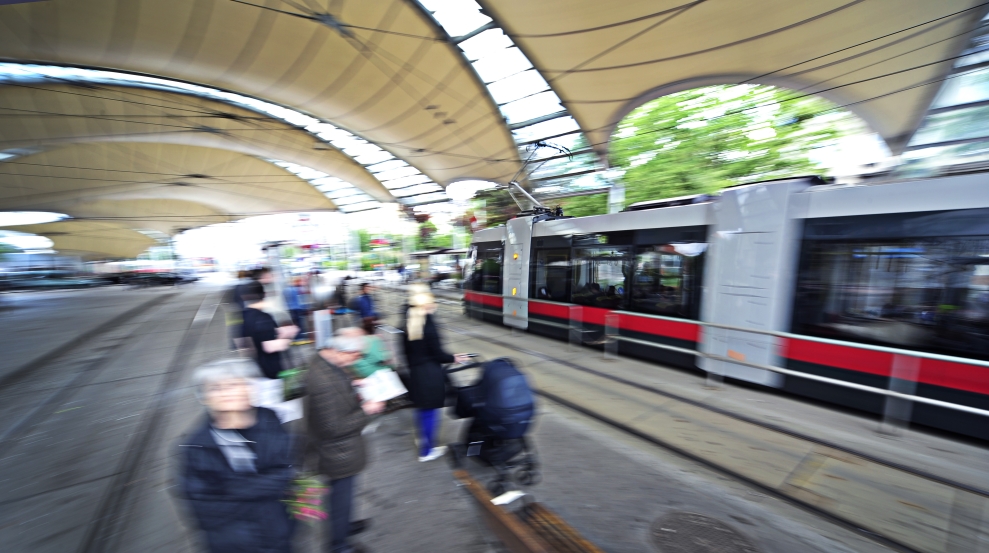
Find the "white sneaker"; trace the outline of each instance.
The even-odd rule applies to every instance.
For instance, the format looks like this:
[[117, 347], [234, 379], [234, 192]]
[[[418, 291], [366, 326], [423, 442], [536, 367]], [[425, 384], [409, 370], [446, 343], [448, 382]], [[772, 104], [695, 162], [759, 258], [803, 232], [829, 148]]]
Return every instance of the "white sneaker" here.
[[421, 456], [418, 458], [419, 462], [425, 462], [433, 460], [443, 456], [446, 452], [447, 448], [446, 446], [442, 446], [438, 447], [432, 448], [426, 456]]

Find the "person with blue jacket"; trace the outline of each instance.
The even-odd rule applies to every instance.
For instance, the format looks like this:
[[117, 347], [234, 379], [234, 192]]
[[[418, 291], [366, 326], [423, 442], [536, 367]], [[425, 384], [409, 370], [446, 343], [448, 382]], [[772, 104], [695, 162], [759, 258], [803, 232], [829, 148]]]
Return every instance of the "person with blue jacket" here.
[[301, 336], [308, 333], [308, 327], [307, 320], [309, 309], [306, 292], [305, 294], [304, 280], [301, 276], [292, 281], [291, 285], [285, 288], [285, 299], [293, 324], [300, 328], [299, 335]]
[[354, 309], [357, 320], [355, 321], [356, 325], [364, 329], [367, 334], [374, 334], [374, 326], [379, 318], [379, 314], [375, 311], [374, 300], [371, 294], [371, 283], [365, 282], [360, 285], [360, 295], [354, 298]]
[[207, 416], [179, 445], [182, 470], [180, 476], [180, 493], [188, 506], [210, 553], [290, 553], [294, 523], [284, 503], [295, 475], [291, 438], [281, 425], [275, 413], [267, 409], [251, 407], [250, 400], [251, 380], [260, 376], [255, 365], [248, 360], [232, 359], [210, 364], [198, 370], [194, 378], [198, 396], [208, 411]]

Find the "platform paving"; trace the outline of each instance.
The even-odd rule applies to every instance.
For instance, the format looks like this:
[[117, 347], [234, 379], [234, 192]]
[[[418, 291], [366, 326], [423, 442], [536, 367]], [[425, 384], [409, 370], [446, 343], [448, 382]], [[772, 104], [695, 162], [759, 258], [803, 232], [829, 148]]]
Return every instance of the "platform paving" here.
[[[727, 385], [717, 392], [705, 389], [701, 375], [627, 359], [604, 361], [600, 351], [580, 348], [521, 332], [464, 318], [455, 305], [445, 305], [441, 319], [456, 348], [480, 352], [486, 357], [507, 355], [517, 360], [531, 376], [537, 388], [572, 405], [657, 440], [681, 452], [711, 462], [768, 489], [773, 490], [922, 551], [976, 551], [987, 546], [986, 498], [780, 432], [728, 417], [702, 407], [709, 404], [815, 437], [835, 444], [980, 488], [986, 487], [986, 449], [980, 444], [924, 432], [909, 432], [893, 440], [876, 434], [878, 424], [872, 419], [764, 391]], [[652, 386], [701, 403], [700, 407], [610, 379], [609, 375]], [[577, 370], [573, 365], [586, 367], [602, 375]]]
[[[532, 497], [547, 504], [607, 552], [653, 551], [651, 527], [659, 517], [679, 512], [700, 513], [732, 526], [763, 552], [880, 552], [888, 548], [856, 532], [707, 467], [544, 397], [532, 436], [541, 460], [544, 481], [528, 490]], [[78, 525], [102, 498], [100, 483], [111, 477], [123, 452], [120, 438], [134, 432], [156, 383], [171, 362], [184, 324], [216, 289], [185, 290], [153, 325], [154, 311], [135, 319], [135, 324], [148, 324], [141, 338], [118, 352], [89, 384], [88, 391], [57, 410], [62, 411], [6, 455], [0, 455], [0, 478], [4, 479], [0, 536], [4, 551], [75, 551], [86, 529]], [[445, 461], [417, 462], [412, 431], [412, 412], [407, 410], [380, 417], [367, 437], [370, 454], [369, 466], [359, 479], [357, 516], [373, 518], [371, 529], [359, 538], [372, 551], [462, 551], [479, 553], [493, 550], [466, 493], [457, 486]], [[188, 382], [194, 366], [224, 354], [229, 341], [219, 312], [206, 327], [177, 385], [169, 391], [165, 426], [134, 479], [112, 552], [123, 551], [195, 552], [204, 551], [175, 494], [175, 442], [204, 415]], [[465, 319], [448, 304], [439, 318], [450, 351], [479, 351], [487, 357], [512, 353], [537, 384], [590, 408], [602, 410], [640, 429], [677, 428], [678, 420], [659, 420], [677, 408], [675, 417], [702, 423], [707, 414], [680, 408], [675, 401], [625, 389], [611, 381], [551, 363], [537, 354], [559, 346], [561, 358], [604, 366], [616, 374], [635, 363], [625, 360], [599, 365], [599, 353], [589, 350], [567, 352], [565, 345]], [[709, 453], [732, 442], [731, 454], [746, 454], [750, 446], [766, 448], [762, 472], [777, 475], [785, 463], [799, 462], [803, 449], [755, 433], [747, 434], [720, 421], [708, 420], [696, 445]], [[695, 393], [756, 406], [772, 414], [766, 404], [742, 401], [759, 395], [748, 389], [711, 392], [699, 388]], [[316, 553], [322, 538], [320, 528], [304, 527], [297, 533], [297, 552]], [[655, 377], [689, 389], [699, 377], [671, 370], [669, 377]], [[442, 441], [457, 440], [462, 422], [443, 417]], [[913, 438], [909, 435], [881, 446], [890, 449]], [[471, 471], [483, 482], [491, 475], [476, 466]], [[643, 363], [643, 373], [667, 370]], [[58, 383], [31, 389], [27, 392], [40, 394]], [[511, 347], [498, 346], [485, 339], [507, 340]], [[852, 488], [841, 493], [862, 493]]]

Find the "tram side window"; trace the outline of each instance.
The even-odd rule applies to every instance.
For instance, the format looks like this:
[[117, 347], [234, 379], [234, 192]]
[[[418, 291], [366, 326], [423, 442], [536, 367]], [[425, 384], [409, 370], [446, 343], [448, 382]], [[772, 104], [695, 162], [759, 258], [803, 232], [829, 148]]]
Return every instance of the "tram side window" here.
[[630, 299], [631, 310], [640, 312], [693, 319], [698, 319], [701, 278], [702, 256], [707, 244], [694, 243], [692, 244], [668, 244], [637, 248], [635, 259], [635, 270]]
[[540, 299], [562, 302], [569, 302], [570, 258], [570, 249], [549, 249], [547, 250], [538, 250], [535, 257], [534, 272], [532, 280], [532, 289], [530, 297]]
[[574, 250], [573, 273], [572, 303], [608, 309], [619, 309], [624, 307], [625, 292], [627, 287], [627, 276], [630, 272], [630, 266], [626, 251], [612, 248], [585, 248]]
[[501, 276], [502, 268], [502, 250], [498, 249], [491, 249], [487, 250], [479, 250], [474, 261], [472, 276], [471, 290], [497, 294], [502, 294]]
[[934, 238], [861, 242], [805, 241], [798, 279], [793, 322], [794, 332], [825, 337], [884, 344], [900, 347], [970, 357], [989, 359], [989, 238]]

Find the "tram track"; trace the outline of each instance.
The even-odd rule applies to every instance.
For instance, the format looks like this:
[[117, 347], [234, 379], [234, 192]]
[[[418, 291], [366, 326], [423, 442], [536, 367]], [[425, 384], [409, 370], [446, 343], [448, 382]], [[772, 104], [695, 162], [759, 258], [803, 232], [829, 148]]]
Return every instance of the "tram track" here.
[[59, 360], [75, 349], [100, 336], [112, 331], [129, 322], [142, 313], [146, 311], [148, 307], [156, 303], [164, 302], [175, 297], [177, 293], [173, 292], [162, 296], [157, 295], [114, 317], [109, 321], [88, 330], [67, 341], [52, 348], [48, 351], [35, 357], [0, 376], [0, 390], [14, 384], [30, 374], [30, 368], [46, 365]]
[[[151, 470], [150, 451], [167, 426], [168, 414], [180, 378], [198, 353], [201, 340], [213, 321], [219, 298], [218, 291], [205, 290], [201, 292], [158, 295], [109, 322], [84, 333], [84, 338], [69, 340], [76, 345], [40, 356], [49, 362], [13, 380], [13, 389], [5, 389], [8, 397], [17, 399], [20, 405], [7, 407], [16, 420], [0, 434], [0, 459], [13, 459], [25, 455], [18, 448], [37, 449], [37, 439], [50, 440], [53, 416], [64, 421], [65, 413], [93, 401], [80, 391], [91, 385], [128, 386], [143, 396], [138, 379], [148, 379], [154, 386], [143, 400], [140, 396], [119, 396], [110, 417], [75, 425], [76, 431], [89, 425], [109, 425], [107, 430], [128, 428], [120, 441], [106, 443], [112, 449], [81, 450], [79, 455], [111, 460], [116, 466], [97, 476], [83, 479], [54, 477], [23, 466], [18, 470], [33, 475], [27, 481], [5, 480], [21, 484], [5, 488], [12, 494], [21, 489], [23, 495], [5, 497], [0, 503], [12, 515], [14, 506], [37, 505], [39, 499], [46, 496], [71, 497], [85, 496], [83, 511], [76, 509], [64, 526], [43, 532], [60, 536], [76, 533], [80, 538], [69, 541], [60, 550], [107, 553], [122, 550], [118, 539], [125, 533], [138, 490], [149, 480], [145, 470]], [[159, 365], [160, 369], [132, 373], [142, 362], [120, 364], [112, 362], [122, 355], [129, 355], [127, 345], [154, 344], [166, 332], [182, 329], [171, 338], [178, 348], [161, 350], [169, 357]], [[121, 422], [133, 416], [118, 410], [141, 404], [136, 425]], [[69, 453], [59, 471], [76, 472], [71, 468], [77, 461], [68, 449], [55, 454]], [[29, 484], [35, 474], [46, 483], [36, 487]], [[129, 321], [134, 325], [123, 333], [121, 327]], [[66, 443], [61, 434], [55, 434], [56, 443]], [[19, 525], [45, 516], [18, 520]], [[120, 451], [119, 460], [114, 460], [113, 451]], [[110, 396], [96, 401], [113, 401]]]
[[206, 295], [184, 332], [174, 355], [154, 394], [148, 409], [144, 411], [136, 431], [128, 441], [125, 452], [106, 487], [77, 552], [82, 553], [110, 553], [119, 549], [119, 538], [126, 523], [126, 507], [132, 499], [132, 493], [141, 482], [138, 474], [155, 439], [162, 431], [167, 422], [166, 401], [173, 393], [183, 370], [187, 369], [201, 338], [212, 321], [218, 306], [219, 297], [215, 292]]
[[[979, 511], [989, 498], [989, 490], [943, 477], [826, 440], [776, 425], [645, 384], [503, 341], [489, 335], [447, 324], [448, 331], [537, 358], [539, 362], [553, 364], [659, 398], [664, 398], [664, 410], [687, 409], [756, 429], [763, 435], [781, 437], [803, 444], [808, 452], [781, 482], [777, 483], [727, 462], [728, 456], [700, 454], [696, 448], [684, 447], [685, 442], [668, 438], [605, 412], [604, 408], [587, 401], [576, 401], [567, 394], [534, 386], [536, 393], [557, 404], [714, 470], [723, 475], [747, 484], [770, 496], [780, 499], [892, 549], [907, 552], [937, 552], [952, 553], [972, 550], [972, 546], [977, 547], [978, 519], [974, 530], [959, 520], [958, 512], [964, 509]], [[932, 547], [929, 541], [907, 539], [888, 524], [872, 524], [855, 519], [810, 489], [809, 481], [825, 471], [819, 471], [825, 462], [834, 459], [843, 459], [879, 468], [887, 474], [902, 476], [913, 485], [952, 494], [944, 530], [946, 535], [944, 547]], [[901, 504], [920, 507], [916, 502], [900, 499]]]
[[[132, 337], [141, 333], [146, 323], [136, 326], [128, 333], [115, 339], [110, 345], [99, 348], [100, 354], [87, 362], [65, 383], [42, 391], [52, 391], [49, 395], [35, 403], [33, 407], [0, 433], [0, 457], [21, 434], [29, 428], [32, 422], [44, 418], [52, 407], [86, 384], [98, 375], [107, 358], [126, 346]], [[131, 321], [154, 303], [161, 303], [155, 313], [165, 308], [165, 304], [178, 294], [173, 293], [148, 300], [105, 323], [87, 331], [12, 371], [0, 379], [0, 389], [6, 389], [21, 382], [30, 373], [29, 368], [39, 367], [58, 362], [78, 352], [86, 349], [85, 345], [111, 333]]]

